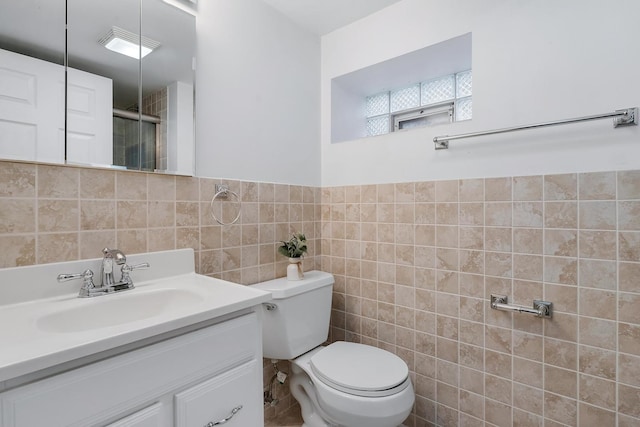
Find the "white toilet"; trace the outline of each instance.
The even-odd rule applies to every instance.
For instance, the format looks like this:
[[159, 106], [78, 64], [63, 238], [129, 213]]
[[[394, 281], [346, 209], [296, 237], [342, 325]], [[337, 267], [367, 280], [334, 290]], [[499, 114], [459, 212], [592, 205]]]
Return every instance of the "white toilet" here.
[[327, 340], [328, 334], [334, 278], [331, 274], [318, 271], [304, 273], [304, 280], [290, 281], [284, 278], [251, 285], [272, 293], [272, 301], [263, 305], [263, 349], [265, 358], [292, 360], [291, 393], [300, 404], [304, 421], [303, 427], [327, 427], [332, 426], [355, 427], [396, 427], [404, 421], [411, 411], [415, 397], [407, 365], [402, 359], [387, 351], [367, 345], [347, 342], [335, 342], [327, 346], [320, 346]]

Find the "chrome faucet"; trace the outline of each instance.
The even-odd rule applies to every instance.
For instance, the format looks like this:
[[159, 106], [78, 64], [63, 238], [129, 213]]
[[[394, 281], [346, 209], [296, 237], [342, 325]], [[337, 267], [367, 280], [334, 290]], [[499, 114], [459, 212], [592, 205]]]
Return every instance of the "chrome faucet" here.
[[123, 252], [117, 249], [110, 249], [105, 247], [102, 251], [104, 255], [103, 257], [101, 269], [101, 287], [114, 286], [116, 282], [113, 275], [114, 265], [126, 265], [126, 257]]
[[[57, 278], [58, 282], [62, 282], [70, 280], [83, 279], [83, 284], [79, 292], [79, 297], [91, 297], [98, 296], [135, 288], [132, 280], [129, 274], [134, 270], [150, 267], [149, 263], [143, 263], [135, 265], [130, 265], [126, 264], [126, 257], [124, 253], [117, 249], [104, 248], [101, 269], [101, 282], [99, 286], [96, 286], [93, 281], [94, 274], [92, 270], [88, 269], [82, 273], [74, 274], [60, 274]], [[114, 279], [114, 266], [121, 266], [121, 276], [119, 282]]]

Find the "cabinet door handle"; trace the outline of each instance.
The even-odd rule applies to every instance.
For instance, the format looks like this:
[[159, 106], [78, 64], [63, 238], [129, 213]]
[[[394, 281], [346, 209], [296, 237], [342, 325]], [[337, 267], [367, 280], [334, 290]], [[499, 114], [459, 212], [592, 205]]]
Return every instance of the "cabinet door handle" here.
[[240, 405], [234, 408], [233, 408], [229, 416], [220, 420], [216, 422], [210, 422], [203, 427], [212, 427], [224, 424], [231, 420], [243, 407], [244, 406]]

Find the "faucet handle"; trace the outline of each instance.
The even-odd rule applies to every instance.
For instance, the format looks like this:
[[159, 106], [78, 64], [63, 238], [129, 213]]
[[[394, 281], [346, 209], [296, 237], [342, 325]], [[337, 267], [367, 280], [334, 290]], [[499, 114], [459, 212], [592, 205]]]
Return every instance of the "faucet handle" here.
[[92, 270], [88, 269], [81, 273], [71, 274], [60, 274], [56, 277], [58, 282], [63, 282], [71, 280], [83, 279], [82, 289], [93, 289], [95, 286], [93, 282], [93, 278], [94, 274]]
[[121, 267], [121, 271], [122, 275], [121, 278], [121, 282], [125, 283], [132, 284], [132, 281], [130, 277], [130, 273], [134, 270], [141, 269], [145, 269], [150, 267], [150, 264], [145, 262], [146, 263], [135, 264], [137, 265], [131, 265], [125, 264]]

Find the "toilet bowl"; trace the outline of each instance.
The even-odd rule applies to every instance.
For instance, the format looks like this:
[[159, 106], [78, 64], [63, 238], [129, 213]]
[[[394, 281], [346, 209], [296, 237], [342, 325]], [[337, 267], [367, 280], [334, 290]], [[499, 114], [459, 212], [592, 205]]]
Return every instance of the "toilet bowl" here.
[[300, 405], [305, 427], [396, 427], [404, 421], [411, 411], [415, 397], [406, 363], [397, 356], [385, 350], [362, 344], [338, 341], [326, 346], [322, 346], [328, 335], [333, 276], [325, 272], [314, 271], [305, 273], [305, 278], [300, 281], [288, 281], [283, 278], [252, 285], [272, 293], [272, 301], [264, 305], [263, 328], [263, 351], [266, 358], [291, 360], [293, 374], [290, 380], [291, 393]]

